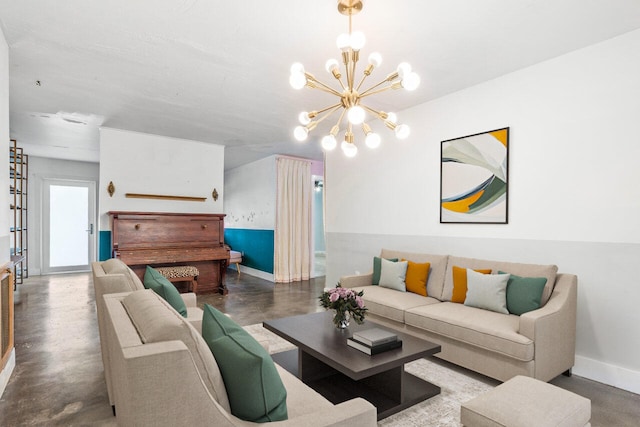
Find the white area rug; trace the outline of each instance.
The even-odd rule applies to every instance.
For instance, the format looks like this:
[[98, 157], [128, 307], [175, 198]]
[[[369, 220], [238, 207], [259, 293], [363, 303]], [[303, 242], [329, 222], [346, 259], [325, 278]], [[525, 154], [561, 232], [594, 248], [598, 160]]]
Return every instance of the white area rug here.
[[[421, 359], [404, 365], [406, 371], [441, 387], [441, 394], [382, 420], [377, 425], [382, 426], [416, 426], [460, 427], [460, 407], [462, 403], [482, 394], [496, 386], [498, 382], [474, 373], [435, 359]], [[268, 342], [270, 354], [276, 353], [294, 348], [292, 344], [263, 328], [261, 324], [245, 326], [246, 330], [259, 340]]]

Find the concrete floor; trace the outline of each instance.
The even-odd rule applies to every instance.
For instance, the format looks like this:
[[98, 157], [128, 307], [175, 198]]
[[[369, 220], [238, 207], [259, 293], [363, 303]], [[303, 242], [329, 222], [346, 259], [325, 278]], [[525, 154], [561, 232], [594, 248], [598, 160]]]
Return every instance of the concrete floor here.
[[[101, 359], [93, 289], [90, 273], [31, 277], [19, 286], [15, 296], [16, 344], [16, 368], [0, 401], [0, 426], [97, 426], [116, 425], [108, 400]], [[213, 294], [197, 296], [199, 305], [208, 303], [231, 315], [242, 325], [259, 323], [267, 319], [319, 311], [317, 298], [324, 286], [324, 278], [284, 285], [278, 285], [244, 274], [239, 277], [235, 271], [229, 270], [227, 277], [229, 295], [223, 296]], [[556, 385], [592, 399], [592, 426], [640, 426], [640, 396], [575, 376], [569, 378], [561, 376], [551, 382]]]

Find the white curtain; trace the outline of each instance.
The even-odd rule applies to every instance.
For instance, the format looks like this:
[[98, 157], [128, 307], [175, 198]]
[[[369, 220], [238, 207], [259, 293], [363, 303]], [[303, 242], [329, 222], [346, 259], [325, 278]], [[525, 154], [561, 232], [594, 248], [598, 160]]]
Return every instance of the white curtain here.
[[277, 157], [277, 180], [275, 242], [274, 261], [274, 274], [276, 283], [288, 283], [293, 281], [308, 280], [311, 274], [312, 222], [312, 201], [311, 162], [307, 160]]

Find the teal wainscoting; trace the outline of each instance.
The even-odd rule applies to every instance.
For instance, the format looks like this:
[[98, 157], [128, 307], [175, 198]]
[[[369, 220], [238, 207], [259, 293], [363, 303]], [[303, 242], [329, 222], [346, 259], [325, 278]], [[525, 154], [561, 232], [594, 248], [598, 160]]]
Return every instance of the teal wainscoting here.
[[99, 231], [98, 240], [99, 254], [99, 261], [103, 261], [111, 258], [112, 251], [111, 244], [111, 233], [110, 229], [105, 231]]
[[274, 273], [274, 230], [242, 229], [238, 229], [226, 228], [224, 233], [225, 243], [235, 250], [243, 253], [243, 260], [242, 264], [255, 269], [269, 273]]

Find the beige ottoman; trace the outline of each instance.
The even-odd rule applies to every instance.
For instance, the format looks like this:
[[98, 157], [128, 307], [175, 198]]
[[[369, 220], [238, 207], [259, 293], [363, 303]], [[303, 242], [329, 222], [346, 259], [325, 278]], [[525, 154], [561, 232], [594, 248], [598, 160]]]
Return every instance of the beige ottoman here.
[[475, 427], [501, 426], [514, 427], [545, 427], [549, 426], [576, 427], [590, 426], [591, 410], [591, 404], [590, 400], [576, 394], [547, 383], [526, 376], [517, 376], [492, 390], [463, 404], [461, 408], [461, 422], [464, 426]]

